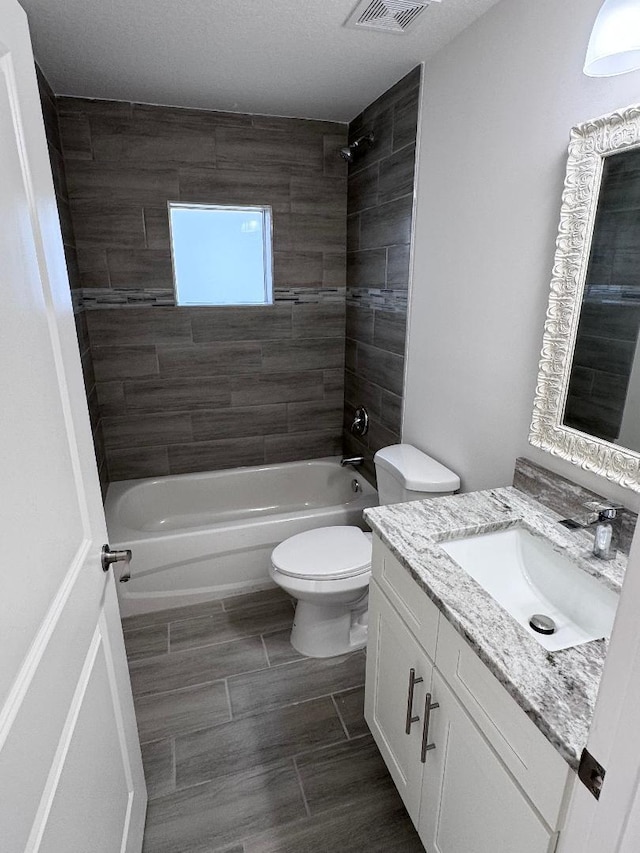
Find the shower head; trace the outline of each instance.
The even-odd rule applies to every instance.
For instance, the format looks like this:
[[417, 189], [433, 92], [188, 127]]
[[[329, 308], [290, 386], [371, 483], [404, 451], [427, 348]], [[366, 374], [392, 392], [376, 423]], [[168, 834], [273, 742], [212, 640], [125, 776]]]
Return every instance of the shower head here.
[[375, 140], [373, 132], [368, 133], [370, 134], [363, 135], [347, 146], [340, 149], [339, 153], [342, 158], [349, 163], [352, 163], [359, 154], [364, 150], [373, 146]]

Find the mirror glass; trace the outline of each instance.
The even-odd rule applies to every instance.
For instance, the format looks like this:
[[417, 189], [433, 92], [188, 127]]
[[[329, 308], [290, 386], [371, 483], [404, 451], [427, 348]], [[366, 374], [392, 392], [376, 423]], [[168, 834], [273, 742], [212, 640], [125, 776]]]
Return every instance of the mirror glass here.
[[640, 451], [640, 348], [638, 341], [640, 326], [640, 149], [636, 148], [605, 156], [588, 266], [562, 422], [566, 426], [632, 450]]

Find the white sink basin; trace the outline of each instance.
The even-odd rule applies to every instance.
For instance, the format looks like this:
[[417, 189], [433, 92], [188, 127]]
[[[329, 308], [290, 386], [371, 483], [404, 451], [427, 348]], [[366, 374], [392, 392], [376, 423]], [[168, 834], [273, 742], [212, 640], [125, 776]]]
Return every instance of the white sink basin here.
[[[618, 595], [576, 566], [543, 539], [533, 535], [523, 528], [513, 528], [502, 531], [478, 535], [439, 543], [443, 549], [531, 635], [547, 650], [556, 651], [610, 636], [618, 601]], [[556, 632], [550, 635], [539, 634], [530, 627], [529, 620], [535, 614], [542, 614], [551, 618], [556, 624]]]

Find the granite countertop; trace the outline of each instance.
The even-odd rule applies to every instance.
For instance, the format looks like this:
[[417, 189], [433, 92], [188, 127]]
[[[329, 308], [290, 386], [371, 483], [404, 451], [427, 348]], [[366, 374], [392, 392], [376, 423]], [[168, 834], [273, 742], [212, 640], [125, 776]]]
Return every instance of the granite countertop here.
[[459, 633], [468, 641], [482, 660], [571, 767], [577, 770], [582, 749], [586, 744], [607, 649], [606, 640], [593, 641], [559, 652], [548, 652], [493, 600], [439, 545], [441, 541], [520, 526], [546, 539], [581, 568], [617, 592], [621, 589], [627, 558], [621, 554], [611, 561], [603, 561], [591, 556], [593, 531], [571, 531], [557, 523], [562, 517], [513, 487], [507, 487], [422, 501], [378, 507], [364, 510], [367, 522]]

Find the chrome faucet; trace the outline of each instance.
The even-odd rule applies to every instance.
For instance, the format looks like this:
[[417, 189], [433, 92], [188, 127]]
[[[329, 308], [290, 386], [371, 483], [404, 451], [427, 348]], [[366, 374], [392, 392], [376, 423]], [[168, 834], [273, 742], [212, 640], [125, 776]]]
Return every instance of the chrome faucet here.
[[570, 528], [589, 528], [595, 525], [594, 540], [592, 551], [593, 555], [599, 559], [606, 560], [612, 560], [616, 557], [623, 507], [616, 504], [602, 504], [598, 502], [587, 502], [584, 507], [589, 511], [585, 518], [580, 520], [574, 519], [564, 519], [561, 523]]
[[355, 467], [362, 465], [364, 462], [364, 457], [360, 456], [356, 456], [352, 457], [345, 457], [341, 459], [340, 464], [341, 467], [344, 467], [348, 465]]

